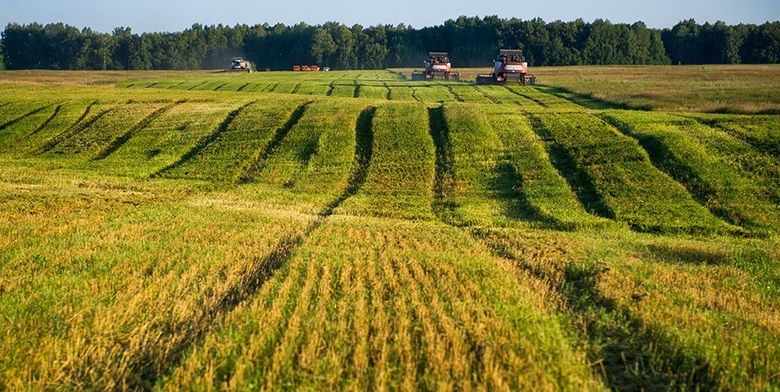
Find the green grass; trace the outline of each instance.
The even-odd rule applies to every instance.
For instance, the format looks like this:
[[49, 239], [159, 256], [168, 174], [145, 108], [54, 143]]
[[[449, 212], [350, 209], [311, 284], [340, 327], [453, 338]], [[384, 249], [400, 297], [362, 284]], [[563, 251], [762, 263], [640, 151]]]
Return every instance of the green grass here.
[[414, 104], [393, 103], [378, 106], [372, 120], [373, 138], [373, 153], [366, 180], [360, 191], [339, 209], [339, 213], [411, 219], [432, 219], [431, 205], [433, 198], [432, 190], [435, 171], [434, 145], [428, 134], [428, 113], [424, 107]]
[[780, 215], [777, 176], [780, 172], [780, 168], [775, 160], [758, 153], [749, 145], [719, 130], [703, 126], [691, 120], [663, 114], [647, 113], [617, 112], [609, 115], [624, 131], [640, 140], [653, 157], [655, 163], [681, 182], [711, 210], [735, 224], [749, 229], [761, 231], [772, 230], [780, 224]]
[[725, 230], [725, 226], [704, 207], [695, 201], [683, 186], [654, 167], [647, 154], [635, 140], [620, 134], [608, 124], [589, 114], [566, 113], [562, 114], [539, 114], [537, 120], [536, 130], [541, 137], [549, 139], [555, 143], [551, 148], [558, 162], [558, 168], [568, 176], [573, 186], [579, 189], [580, 199], [591, 210], [605, 217], [618, 219], [641, 231], [660, 231], [707, 232]]
[[[550, 86], [475, 86], [467, 82], [410, 82], [386, 71], [280, 72], [241, 74], [201, 72], [0, 72], [0, 156], [0, 390], [402, 389], [407, 390], [777, 390], [780, 352], [780, 246], [776, 210], [779, 191], [775, 116], [625, 110], [631, 105]], [[611, 95], [630, 94], [635, 85], [628, 76], [625, 86], [610, 80]], [[572, 77], [592, 68], [561, 68], [559, 76]], [[594, 69], [609, 74], [634, 74], [642, 69]], [[735, 99], [762, 95], [740, 90]], [[669, 68], [685, 76], [688, 68]], [[755, 101], [729, 105], [763, 105]]]
[[252, 163], [261, 153], [271, 141], [277, 130], [283, 126], [302, 101], [297, 99], [283, 99], [279, 100], [262, 100], [254, 102], [240, 110], [224, 127], [215, 137], [213, 141], [194, 151], [189, 159], [174, 166], [162, 173], [165, 178], [183, 178], [213, 180], [236, 182], [249, 170]]

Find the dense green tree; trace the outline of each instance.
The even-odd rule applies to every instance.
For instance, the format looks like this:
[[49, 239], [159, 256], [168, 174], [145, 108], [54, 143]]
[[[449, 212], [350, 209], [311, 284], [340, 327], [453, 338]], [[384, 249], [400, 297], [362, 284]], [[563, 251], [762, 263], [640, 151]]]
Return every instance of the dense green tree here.
[[0, 64], [8, 69], [208, 69], [225, 67], [232, 56], [246, 57], [261, 69], [288, 69], [295, 64], [319, 64], [337, 69], [354, 68], [419, 67], [428, 51], [448, 51], [457, 67], [489, 66], [499, 48], [523, 48], [530, 65], [632, 64], [780, 63], [780, 22], [751, 25], [743, 24], [731, 26], [722, 22], [699, 24], [690, 18], [668, 29], [650, 29], [644, 23], [616, 24], [600, 19], [588, 24], [582, 20], [546, 22], [540, 19], [523, 20], [515, 18], [503, 19], [496, 16], [476, 17], [462, 16], [440, 25], [415, 29], [407, 25], [347, 26], [332, 21], [315, 27], [302, 22], [291, 26], [266, 24], [250, 26], [239, 24], [232, 26], [195, 24], [181, 32], [134, 34], [129, 28], [119, 27], [109, 34], [95, 32], [87, 28], [81, 30], [61, 23], [47, 24], [8, 24], [0, 36]]

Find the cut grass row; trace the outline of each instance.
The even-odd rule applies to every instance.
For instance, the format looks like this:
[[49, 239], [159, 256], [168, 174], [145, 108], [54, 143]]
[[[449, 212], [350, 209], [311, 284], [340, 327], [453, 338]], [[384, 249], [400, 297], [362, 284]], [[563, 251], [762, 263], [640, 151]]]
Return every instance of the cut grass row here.
[[549, 150], [559, 171], [567, 177], [568, 181], [578, 194], [579, 198], [589, 210], [603, 216], [625, 222], [636, 230], [654, 232], [692, 232], [704, 233], [728, 230], [727, 226], [693, 198], [682, 185], [654, 167], [647, 154], [634, 139], [621, 134], [608, 124], [590, 114], [569, 113], [565, 115], [540, 113], [533, 117], [535, 130], [544, 139], [554, 142]]
[[574, 389], [593, 388], [597, 385], [582, 362], [582, 357], [570, 343], [557, 320], [542, 309], [543, 296], [517, 281], [529, 278], [515, 274], [510, 265], [499, 263], [461, 231], [431, 223], [398, 222], [345, 217], [332, 220], [305, 242], [295, 256], [253, 300], [235, 310], [204, 342], [191, 350], [169, 378], [158, 384], [161, 389], [175, 390], [191, 386], [204, 389], [248, 385], [265, 388], [281, 385], [307, 389], [480, 389]]
[[775, 159], [758, 152], [750, 145], [720, 130], [701, 125], [693, 120], [665, 114], [621, 111], [607, 114], [608, 118], [627, 134], [636, 137], [649, 152], [656, 165], [684, 184], [695, 196], [711, 210], [734, 224], [759, 232], [776, 230], [780, 223], [779, 192], [777, 177], [780, 173], [780, 166]]
[[444, 203], [454, 203], [458, 217], [450, 217], [462, 221], [457, 224], [484, 226], [502, 226], [531, 221], [538, 225], [563, 229], [570, 229], [603, 226], [609, 221], [589, 214], [585, 211], [564, 179], [555, 169], [541, 139], [534, 133], [527, 118], [520, 113], [508, 111], [500, 107], [479, 107], [472, 105], [450, 104], [443, 107], [443, 129], [438, 130], [441, 136], [451, 168], [439, 168], [450, 172], [452, 183], [446, 186]]
[[408, 103], [387, 103], [377, 107], [372, 126], [374, 136], [372, 160], [365, 183], [359, 193], [345, 203], [337, 212], [350, 214], [413, 219], [431, 219], [432, 186], [435, 172], [433, 143], [428, 134], [428, 118], [426, 109], [420, 105]]

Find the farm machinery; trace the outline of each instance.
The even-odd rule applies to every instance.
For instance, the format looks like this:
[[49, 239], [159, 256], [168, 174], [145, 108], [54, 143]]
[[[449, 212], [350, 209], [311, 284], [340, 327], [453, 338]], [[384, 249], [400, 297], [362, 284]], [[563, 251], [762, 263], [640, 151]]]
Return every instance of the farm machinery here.
[[252, 66], [250, 62], [245, 60], [240, 57], [234, 57], [231, 61], [231, 63], [228, 69], [229, 72], [245, 72], [252, 73]]
[[458, 72], [452, 72], [450, 59], [447, 52], [429, 52], [428, 58], [424, 63], [425, 69], [422, 71], [414, 70], [411, 75], [411, 79], [415, 81], [426, 80], [430, 80], [434, 79], [438, 76], [443, 78], [446, 80], [452, 80], [456, 81], [460, 80], [460, 76]]
[[507, 81], [518, 82], [524, 85], [536, 85], [536, 77], [528, 72], [528, 64], [523, 54], [522, 50], [505, 49], [501, 49], [494, 63], [492, 73], [488, 75], [478, 75], [476, 79], [476, 84], [505, 84]]

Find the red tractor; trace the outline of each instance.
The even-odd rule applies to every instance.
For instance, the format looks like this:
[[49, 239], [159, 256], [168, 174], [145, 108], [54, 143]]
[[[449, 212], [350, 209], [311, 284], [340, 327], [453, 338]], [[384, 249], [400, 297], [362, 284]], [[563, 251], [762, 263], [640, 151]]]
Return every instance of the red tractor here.
[[416, 70], [412, 72], [411, 79], [416, 81], [423, 80], [431, 80], [437, 77], [442, 77], [446, 80], [452, 80], [456, 81], [460, 80], [460, 75], [456, 72], [452, 72], [450, 60], [447, 52], [429, 52], [429, 57], [424, 63], [425, 67], [425, 71], [418, 71]]
[[497, 58], [495, 61], [492, 73], [488, 75], [477, 75], [476, 84], [503, 84], [509, 81], [519, 82], [524, 85], [536, 85], [536, 77], [528, 73], [528, 64], [523, 54], [522, 50], [501, 49]]

